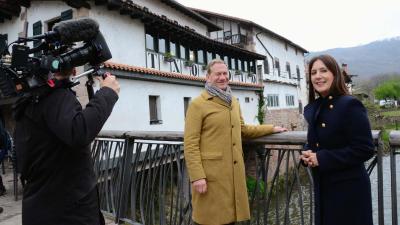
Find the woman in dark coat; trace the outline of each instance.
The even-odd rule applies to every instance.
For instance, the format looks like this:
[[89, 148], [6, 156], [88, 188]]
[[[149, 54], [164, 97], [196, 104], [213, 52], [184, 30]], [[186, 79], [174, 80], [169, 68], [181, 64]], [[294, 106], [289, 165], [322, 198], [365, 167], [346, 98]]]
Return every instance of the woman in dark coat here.
[[304, 110], [304, 115], [309, 125], [308, 129], [306, 150], [302, 152], [301, 158], [304, 164], [312, 167], [314, 181], [315, 203], [315, 225], [372, 225], [372, 209], [370, 180], [363, 163], [374, 155], [374, 146], [366, 110], [360, 101], [349, 95], [341, 70], [334, 58], [328, 55], [321, 55], [312, 59], [309, 64], [309, 103]]

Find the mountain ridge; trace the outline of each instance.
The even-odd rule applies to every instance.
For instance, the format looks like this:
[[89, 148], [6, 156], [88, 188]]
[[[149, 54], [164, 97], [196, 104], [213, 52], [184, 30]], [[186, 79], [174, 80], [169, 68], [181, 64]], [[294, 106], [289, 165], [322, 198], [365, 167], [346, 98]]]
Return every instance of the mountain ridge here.
[[335, 48], [311, 53], [305, 57], [308, 60], [317, 55], [324, 54], [333, 55], [340, 65], [344, 63], [348, 65], [349, 73], [354, 75], [358, 75], [358, 79], [362, 79], [387, 74], [400, 74], [400, 36], [390, 38], [374, 41], [370, 43], [346, 48]]

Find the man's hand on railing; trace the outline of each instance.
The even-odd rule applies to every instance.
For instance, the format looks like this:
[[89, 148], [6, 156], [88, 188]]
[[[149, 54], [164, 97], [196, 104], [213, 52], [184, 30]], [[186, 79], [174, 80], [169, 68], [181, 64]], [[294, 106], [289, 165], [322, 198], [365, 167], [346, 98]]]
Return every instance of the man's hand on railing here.
[[207, 191], [207, 184], [206, 179], [202, 179], [194, 181], [192, 183], [194, 190], [195, 190], [201, 194], [206, 193]]
[[273, 133], [279, 133], [288, 131], [287, 128], [282, 127], [278, 126], [275, 126], [273, 129]]
[[315, 153], [310, 150], [306, 150], [308, 151], [302, 151], [301, 154], [300, 159], [303, 160], [304, 163], [310, 167], [315, 167], [319, 165], [318, 162], [317, 158], [316, 153]]

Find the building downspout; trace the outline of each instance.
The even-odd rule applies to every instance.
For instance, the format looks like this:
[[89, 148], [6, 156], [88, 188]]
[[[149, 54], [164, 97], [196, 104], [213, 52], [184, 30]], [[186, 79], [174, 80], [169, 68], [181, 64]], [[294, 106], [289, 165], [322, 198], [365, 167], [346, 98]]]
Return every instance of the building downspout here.
[[259, 35], [264, 32], [261, 31], [259, 32], [255, 35], [257, 39], [265, 50], [270, 57], [271, 58], [272, 66], [273, 71], [272, 69], [272, 71], [274, 76], [275, 70], [275, 65], [273, 56], [271, 54], [265, 46], [261, 40], [258, 36]]

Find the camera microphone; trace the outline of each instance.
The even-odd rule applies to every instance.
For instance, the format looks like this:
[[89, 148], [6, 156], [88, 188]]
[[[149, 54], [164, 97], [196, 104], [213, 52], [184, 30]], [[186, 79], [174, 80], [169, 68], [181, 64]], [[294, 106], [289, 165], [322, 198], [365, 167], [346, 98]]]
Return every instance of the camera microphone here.
[[59, 34], [60, 40], [64, 43], [70, 43], [82, 41], [87, 41], [92, 39], [96, 37], [96, 36], [99, 32], [99, 25], [95, 20], [88, 18], [83, 18], [81, 19], [73, 20], [57, 23], [53, 29], [53, 31], [54, 31]]
[[54, 26], [53, 30], [45, 33], [41, 35], [38, 35], [19, 40], [19, 44], [28, 40], [35, 40], [44, 39], [51, 42], [60, 41], [64, 44], [69, 44], [75, 42], [88, 41], [96, 37], [99, 32], [99, 24], [95, 20], [88, 18], [82, 18], [78, 19], [65, 21], [58, 23]]

